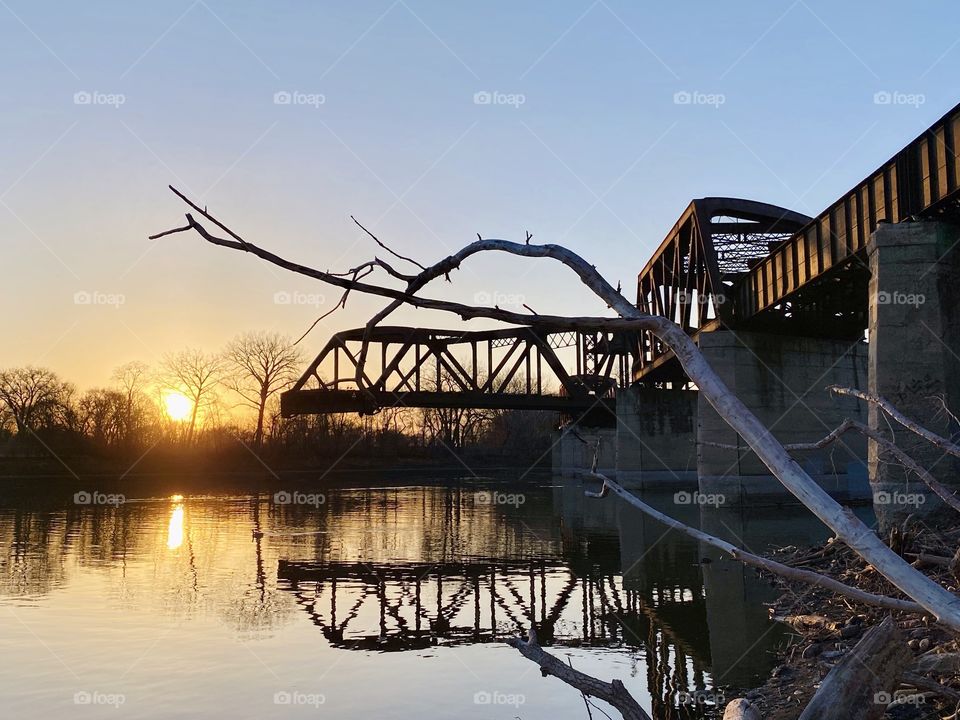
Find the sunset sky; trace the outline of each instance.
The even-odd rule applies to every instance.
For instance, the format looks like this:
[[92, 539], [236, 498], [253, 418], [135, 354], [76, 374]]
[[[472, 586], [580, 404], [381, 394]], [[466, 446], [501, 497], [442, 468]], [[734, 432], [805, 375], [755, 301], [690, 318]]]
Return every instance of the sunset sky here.
[[[901, 3], [837, 3], [814, 0], [726, 3], [632, 3], [616, 0], [540, 3], [459, 3], [412, 0], [342, 3], [276, 2], [242, 9], [223, 1], [49, 3], [0, 0], [0, 229], [3, 263], [0, 367], [45, 364], [82, 387], [106, 383], [114, 367], [133, 359], [155, 364], [164, 353], [189, 346], [215, 350], [240, 331], [269, 328], [297, 336], [339, 296], [336, 292], [183, 233], [152, 243], [146, 236], [182, 224], [184, 207], [166, 188], [175, 184], [253, 242], [320, 269], [345, 270], [378, 250], [348, 219], [353, 214], [400, 252], [431, 263], [477, 236], [557, 242], [578, 251], [632, 295], [637, 272], [691, 199], [708, 195], [746, 196], [815, 215], [955, 104], [960, 43], [956, 3], [928, 2], [920, 18]], [[524, 301], [539, 312], [600, 313], [605, 308], [556, 265], [501, 257], [478, 258], [427, 295], [510, 306]], [[355, 297], [349, 307], [317, 327], [305, 347], [313, 355], [333, 331], [361, 324], [383, 301]], [[409, 310], [395, 320], [423, 326], [455, 326], [457, 319]]]

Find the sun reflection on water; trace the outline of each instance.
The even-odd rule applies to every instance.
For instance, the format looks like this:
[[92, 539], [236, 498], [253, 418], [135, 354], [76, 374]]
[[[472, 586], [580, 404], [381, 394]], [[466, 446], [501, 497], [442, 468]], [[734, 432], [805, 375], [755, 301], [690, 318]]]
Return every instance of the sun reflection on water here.
[[[184, 516], [184, 509], [182, 503], [177, 503], [174, 507], [171, 514], [168, 526], [167, 548], [171, 550], [177, 549], [183, 544]], [[174, 496], [174, 497], [182, 500], [182, 496]]]

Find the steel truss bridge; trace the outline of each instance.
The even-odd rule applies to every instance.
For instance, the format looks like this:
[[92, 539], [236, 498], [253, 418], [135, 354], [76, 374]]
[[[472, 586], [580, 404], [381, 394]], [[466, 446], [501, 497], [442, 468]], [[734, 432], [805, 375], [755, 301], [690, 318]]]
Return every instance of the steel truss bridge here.
[[[955, 151], [960, 132], [959, 104], [816, 217], [745, 199], [711, 197], [693, 200], [638, 275], [636, 306], [643, 311], [671, 318], [691, 335], [726, 328], [804, 336], [852, 339], [861, 336], [867, 324], [867, 240], [880, 223], [917, 218], [960, 218], [960, 162]], [[370, 339], [371, 357], [380, 356], [379, 370], [361, 378], [367, 392], [359, 392], [356, 382], [357, 352], [350, 344], [359, 344], [363, 329], [337, 333], [292, 389], [281, 397], [284, 415], [353, 411], [366, 412], [389, 406], [560, 410], [579, 416], [587, 410], [612, 410], [614, 388], [636, 382], [656, 384], [687, 382], [672, 352], [650, 333], [622, 334], [548, 333], [533, 326], [506, 330], [463, 332], [392, 327], [376, 329]], [[558, 351], [576, 347], [573, 373]], [[332, 356], [332, 375], [324, 380], [321, 365]], [[552, 376], [543, 375], [544, 363]]]

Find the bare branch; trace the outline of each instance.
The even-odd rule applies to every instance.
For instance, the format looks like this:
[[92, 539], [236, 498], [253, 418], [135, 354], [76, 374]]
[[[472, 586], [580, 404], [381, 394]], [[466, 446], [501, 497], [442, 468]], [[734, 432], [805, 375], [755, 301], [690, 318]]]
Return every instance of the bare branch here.
[[[799, 452], [820, 449], [835, 441], [845, 432], [853, 430], [874, 441], [885, 450], [891, 454], [909, 471], [917, 475], [925, 484], [951, 507], [960, 513], [960, 499], [948, 488], [938, 481], [925, 469], [904, 451], [879, 432], [857, 421], [845, 419], [839, 426], [817, 442], [788, 444], [784, 445], [784, 449], [790, 452]], [[705, 441], [700, 444], [719, 448], [735, 450], [740, 448], [734, 445]]]
[[660, 512], [644, 502], [605, 475], [595, 472], [583, 473], [603, 483], [600, 493], [585, 493], [590, 497], [598, 498], [604, 497], [611, 491], [652, 518], [699, 541], [723, 551], [739, 561], [782, 576], [786, 578], [824, 588], [869, 605], [895, 610], [923, 613], [924, 609], [918, 603], [874, 594], [852, 587], [816, 572], [791, 567], [782, 563], [750, 553], [726, 541], [689, 526]]
[[543, 677], [553, 675], [579, 691], [584, 695], [598, 698], [608, 703], [619, 711], [625, 720], [652, 720], [626, 689], [621, 681], [615, 679], [609, 683], [600, 680], [564, 664], [561, 660], [543, 650], [537, 641], [535, 630], [532, 625], [527, 639], [519, 638], [507, 639], [508, 643], [526, 657], [539, 665]]
[[425, 266], [413, 259], [399, 254], [385, 244], [369, 230], [358, 221], [356, 219], [353, 215], [350, 215], [351, 220], [380, 246], [399, 259], [406, 261], [418, 267], [422, 270], [426, 270]]
[[451, 312], [465, 319], [484, 317], [522, 325], [531, 325], [531, 317], [495, 308], [482, 308], [421, 298], [415, 293], [435, 277], [446, 277], [466, 259], [480, 252], [497, 251], [525, 257], [550, 258], [561, 262], [573, 271], [583, 283], [620, 315], [620, 319], [602, 318], [579, 319], [535, 316], [536, 325], [573, 329], [586, 326], [650, 331], [671, 348], [686, 374], [697, 386], [701, 395], [747, 443], [781, 483], [846, 543], [893, 583], [954, 630], [960, 632], [960, 599], [918, 571], [884, 544], [863, 522], [845, 510], [801, 468], [761, 422], [731, 391], [706, 361], [695, 343], [680, 326], [665, 317], [645, 314], [619, 293], [583, 258], [562, 246], [521, 244], [502, 240], [480, 239], [422, 271], [404, 291], [353, 281], [295, 263], [248, 243], [174, 189], [188, 205], [227, 233], [233, 240], [213, 236], [188, 213], [187, 221], [207, 242], [254, 254], [278, 266], [336, 286], [391, 298], [393, 302], [371, 320], [370, 327], [402, 304]]
[[884, 398], [861, 391], [857, 389], [831, 385], [827, 389], [836, 394], [856, 397], [876, 405], [894, 420], [913, 432], [922, 437], [949, 454], [960, 457], [960, 446], [920, 425], [907, 417], [897, 409], [894, 405]]

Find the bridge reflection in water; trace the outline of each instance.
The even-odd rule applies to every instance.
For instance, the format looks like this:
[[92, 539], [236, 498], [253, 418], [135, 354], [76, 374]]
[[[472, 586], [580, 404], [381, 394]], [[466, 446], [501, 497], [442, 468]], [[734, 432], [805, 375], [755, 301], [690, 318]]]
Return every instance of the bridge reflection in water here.
[[[563, 657], [563, 648], [592, 647], [630, 651], [631, 674], [645, 672], [654, 715], [661, 718], [701, 717], [703, 708], [681, 704], [682, 694], [700, 690], [709, 698], [718, 697], [717, 687], [748, 686], [771, 669], [774, 647], [785, 638], [767, 619], [764, 604], [775, 594], [756, 574], [661, 526], [624, 504], [583, 499], [581, 487], [552, 487], [553, 512], [561, 516], [551, 530], [526, 526], [528, 557], [490, 557], [439, 551], [434, 558], [413, 562], [385, 557], [367, 558], [279, 559], [278, 590], [290, 593], [330, 645], [339, 649], [382, 652], [425, 651], [438, 647], [501, 642], [535, 625], [540, 641]], [[714, 533], [759, 547], [820, 532], [801, 516], [792, 524], [780, 514], [776, 523], [744, 518], [740, 511], [707, 510], [679, 508], [691, 524], [706, 523]], [[500, 524], [524, 526], [524, 510], [500, 509]], [[672, 505], [672, 495], [651, 500]]]

